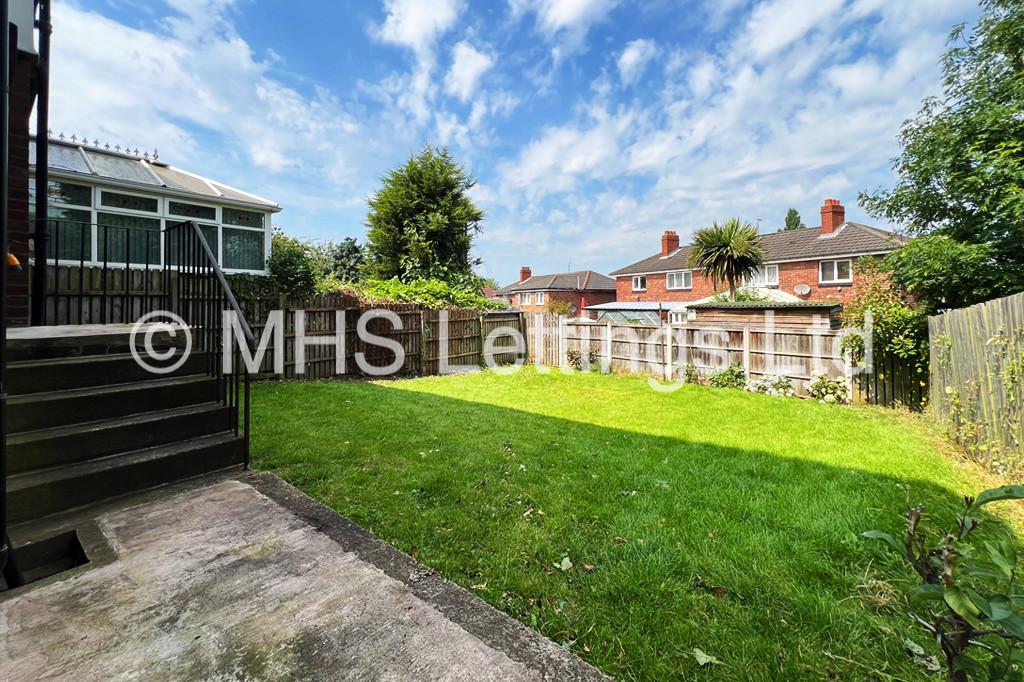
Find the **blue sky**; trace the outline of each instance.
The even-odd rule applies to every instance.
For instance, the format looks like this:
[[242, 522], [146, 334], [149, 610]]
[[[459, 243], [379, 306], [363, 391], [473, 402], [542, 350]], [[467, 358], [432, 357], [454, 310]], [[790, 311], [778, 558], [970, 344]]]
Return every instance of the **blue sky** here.
[[275, 221], [292, 234], [322, 240], [364, 236], [365, 202], [383, 173], [426, 144], [446, 144], [479, 181], [472, 195], [487, 214], [475, 253], [485, 261], [480, 273], [508, 284], [526, 264], [537, 274], [587, 268], [608, 272], [658, 251], [663, 230], [677, 230], [682, 238], [715, 220], [735, 215], [774, 232], [791, 205], [814, 227], [823, 198], [840, 198], [850, 219], [874, 224], [855, 203], [858, 191], [890, 184], [899, 123], [918, 112], [922, 98], [940, 92], [938, 61], [952, 25], [978, 17], [974, 0], [708, 0], [631, 2], [624, 0], [369, 0], [328, 2], [260, 0], [79, 0], [54, 3], [51, 126], [53, 130], [161, 152], [161, 159], [277, 201], [285, 208]]

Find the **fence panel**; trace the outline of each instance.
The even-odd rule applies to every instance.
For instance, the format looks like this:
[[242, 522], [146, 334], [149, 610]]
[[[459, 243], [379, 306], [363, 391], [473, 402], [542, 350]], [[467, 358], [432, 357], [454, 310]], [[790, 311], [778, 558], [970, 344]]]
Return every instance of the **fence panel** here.
[[1024, 396], [1024, 294], [1017, 294], [929, 318], [930, 360], [932, 376], [930, 393], [932, 408], [937, 419], [949, 425], [951, 434], [966, 447], [994, 459], [1002, 450], [1018, 458], [1024, 454], [1024, 421], [1022, 417]]
[[551, 366], [563, 366], [569, 352], [593, 351], [593, 359], [614, 371], [671, 377], [689, 362], [705, 375], [717, 372], [734, 363], [740, 364], [748, 376], [756, 378], [768, 374], [785, 375], [791, 379], [798, 395], [808, 395], [804, 384], [821, 374], [844, 379], [855, 402], [920, 407], [926, 394], [927, 376], [913, 372], [900, 358], [878, 357], [872, 374], [851, 365], [841, 347], [841, 331], [820, 327], [797, 329], [790, 325], [766, 329], [764, 322], [738, 327], [691, 324], [683, 326], [600, 323], [587, 320], [565, 320], [549, 314], [527, 313], [525, 317], [530, 361]]

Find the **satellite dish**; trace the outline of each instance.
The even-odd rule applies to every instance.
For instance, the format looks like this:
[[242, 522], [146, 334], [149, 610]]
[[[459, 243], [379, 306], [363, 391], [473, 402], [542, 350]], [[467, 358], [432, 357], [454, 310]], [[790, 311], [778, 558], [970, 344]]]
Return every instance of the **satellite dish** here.
[[798, 295], [806, 295], [811, 293], [811, 287], [806, 284], [799, 284], [794, 288], [794, 292]]
[[571, 308], [570, 307], [572, 313], [574, 313], [577, 311], [577, 307], [574, 305], [572, 305]]

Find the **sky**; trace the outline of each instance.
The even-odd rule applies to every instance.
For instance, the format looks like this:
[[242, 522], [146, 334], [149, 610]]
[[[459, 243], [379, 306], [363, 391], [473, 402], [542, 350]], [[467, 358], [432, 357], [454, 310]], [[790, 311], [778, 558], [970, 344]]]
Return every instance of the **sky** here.
[[796, 207], [807, 226], [818, 226], [824, 198], [840, 199], [848, 219], [887, 228], [856, 205], [858, 192], [890, 185], [900, 123], [918, 113], [923, 98], [941, 93], [939, 62], [952, 26], [978, 18], [976, 0], [490, 0], [56, 0], [53, 5], [51, 130], [144, 150], [159, 149], [160, 160], [276, 201], [284, 208], [274, 221], [292, 235], [323, 241], [365, 237], [366, 199], [380, 186], [380, 177], [426, 145], [446, 145], [477, 181], [471, 196], [486, 214], [473, 254], [483, 260], [479, 273], [508, 285], [525, 265], [538, 275], [586, 268], [607, 273], [658, 252], [662, 232], [675, 229], [685, 243], [693, 231], [734, 215], [771, 233], [781, 227], [788, 207]]

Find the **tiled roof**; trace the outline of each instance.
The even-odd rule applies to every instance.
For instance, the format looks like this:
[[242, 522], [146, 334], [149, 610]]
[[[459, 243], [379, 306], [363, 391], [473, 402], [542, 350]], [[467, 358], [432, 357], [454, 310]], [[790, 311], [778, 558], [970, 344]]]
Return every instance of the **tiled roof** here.
[[[859, 255], [892, 251], [906, 242], [906, 238], [887, 231], [853, 222], [845, 222], [831, 235], [822, 235], [818, 227], [772, 233], [761, 235], [761, 244], [767, 253], [767, 263], [819, 259], [831, 256]], [[687, 245], [664, 257], [660, 253], [612, 272], [613, 276], [619, 275], [642, 274], [689, 269], [688, 258], [692, 247]]]
[[[140, 191], [153, 191], [179, 195], [191, 195], [206, 201], [256, 207], [276, 212], [281, 210], [279, 205], [274, 202], [215, 181], [171, 166], [159, 160], [141, 157], [136, 154], [113, 151], [93, 145], [50, 139], [48, 165], [51, 170], [59, 173], [81, 175], [83, 179], [99, 182], [106, 180], [122, 185], [136, 185]], [[36, 160], [36, 141], [34, 135], [30, 141], [30, 165], [34, 167]]]
[[588, 270], [547, 275], [532, 276], [524, 281], [511, 284], [496, 290], [495, 294], [505, 294], [519, 292], [554, 290], [582, 290], [615, 291], [616, 287], [614, 279], [605, 275]]

